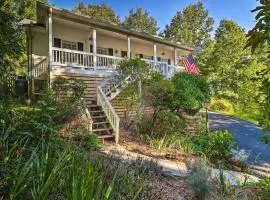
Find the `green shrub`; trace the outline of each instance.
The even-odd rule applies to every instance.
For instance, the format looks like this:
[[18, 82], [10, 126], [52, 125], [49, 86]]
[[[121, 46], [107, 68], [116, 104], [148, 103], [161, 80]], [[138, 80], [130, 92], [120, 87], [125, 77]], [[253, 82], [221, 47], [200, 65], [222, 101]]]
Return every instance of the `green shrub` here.
[[259, 189], [258, 194], [257, 194], [259, 198], [259, 199], [264, 200], [269, 200], [270, 194], [270, 178], [264, 177], [262, 180], [256, 183], [252, 183], [251, 185], [252, 185]]
[[170, 112], [159, 112], [154, 120], [154, 127], [153, 127], [151, 135], [155, 138], [162, 138], [166, 135], [178, 135], [183, 134], [184, 131], [183, 130], [185, 127], [185, 121], [175, 114]]
[[85, 143], [85, 147], [86, 149], [91, 151], [94, 150], [98, 150], [100, 146], [100, 140], [97, 135], [93, 134], [88, 134], [86, 137]]
[[230, 103], [231, 102], [225, 99], [212, 99], [211, 102], [210, 109], [214, 111], [218, 111], [230, 113], [233, 113], [234, 111], [233, 105]]
[[205, 162], [199, 161], [201, 162], [195, 162], [195, 163], [188, 166], [188, 167], [190, 171], [190, 175], [187, 180], [189, 184], [192, 188], [194, 192], [196, 197], [200, 199], [206, 199], [206, 198], [214, 188], [214, 186], [211, 180], [211, 169], [208, 168]]
[[222, 131], [220, 130], [218, 131], [213, 131], [208, 133], [204, 135], [199, 136], [194, 142], [194, 147], [195, 151], [203, 153], [207, 158], [212, 159], [227, 159], [230, 155], [231, 149], [234, 145], [235, 144], [234, 135], [226, 130]]
[[183, 110], [187, 113], [191, 113], [198, 112], [202, 107], [205, 102], [209, 97], [209, 86], [204, 77], [199, 75], [192, 75], [185, 73], [178, 73], [173, 77], [172, 82], [174, 86], [173, 100], [169, 106], [170, 106], [172, 110]]

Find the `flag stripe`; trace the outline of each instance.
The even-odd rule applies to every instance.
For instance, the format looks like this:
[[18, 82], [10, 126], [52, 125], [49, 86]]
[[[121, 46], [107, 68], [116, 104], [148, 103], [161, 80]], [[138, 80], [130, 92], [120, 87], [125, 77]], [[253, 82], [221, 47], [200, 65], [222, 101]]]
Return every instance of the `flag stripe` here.
[[191, 55], [186, 58], [182, 60], [182, 62], [187, 73], [192, 74], [199, 74], [200, 72], [199, 68], [195, 63], [193, 58]]

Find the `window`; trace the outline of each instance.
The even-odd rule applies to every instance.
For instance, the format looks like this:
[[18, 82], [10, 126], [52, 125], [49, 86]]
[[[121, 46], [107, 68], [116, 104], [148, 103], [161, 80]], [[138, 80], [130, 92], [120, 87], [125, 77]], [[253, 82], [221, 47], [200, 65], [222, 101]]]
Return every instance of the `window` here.
[[57, 38], [54, 38], [54, 47], [61, 48], [61, 39]]
[[108, 55], [108, 49], [106, 48], [101, 47], [97, 47], [97, 54]]
[[77, 50], [77, 44], [74, 42], [62, 40], [62, 48], [74, 50]]

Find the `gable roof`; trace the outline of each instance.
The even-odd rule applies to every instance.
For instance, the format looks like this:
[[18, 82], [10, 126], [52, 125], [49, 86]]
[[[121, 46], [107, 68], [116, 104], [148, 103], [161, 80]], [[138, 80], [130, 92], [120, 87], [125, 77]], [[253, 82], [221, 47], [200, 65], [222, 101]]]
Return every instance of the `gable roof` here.
[[192, 51], [191, 52], [195, 50], [194, 48], [183, 45], [177, 42], [166, 40], [156, 35], [152, 35], [148, 33], [126, 28], [116, 24], [108, 22], [103, 22], [95, 20], [88, 16], [78, 14], [73, 12], [69, 10], [57, 8], [49, 5], [44, 4], [40, 2], [37, 2], [37, 20], [36, 24], [39, 25], [44, 25], [46, 21], [46, 17], [50, 8], [52, 8], [52, 16], [55, 17], [64, 19], [70, 21], [75, 22], [97, 28], [108, 30], [122, 34], [142, 39], [169, 46], [181, 49], [188, 51]]

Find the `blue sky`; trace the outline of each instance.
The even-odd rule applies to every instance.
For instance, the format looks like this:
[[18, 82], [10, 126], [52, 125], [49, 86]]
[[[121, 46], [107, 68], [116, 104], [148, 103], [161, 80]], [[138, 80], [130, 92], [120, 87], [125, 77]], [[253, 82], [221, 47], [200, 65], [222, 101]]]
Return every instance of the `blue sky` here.
[[[128, 15], [130, 9], [140, 6], [149, 12], [158, 22], [158, 26], [162, 29], [168, 24], [177, 11], [181, 10], [188, 5], [197, 1], [198, 0], [83, 0], [84, 3], [104, 3], [112, 7], [119, 16], [123, 20], [126, 15]], [[228, 19], [232, 19], [238, 23], [241, 26], [247, 30], [252, 28], [254, 24], [254, 14], [251, 13], [250, 10], [255, 8], [258, 3], [256, 0], [202, 0], [202, 1], [209, 12], [209, 15], [213, 17], [215, 21], [215, 29], [218, 25], [220, 20], [224, 18]], [[50, 4], [55, 4], [55, 6], [63, 8], [70, 9], [76, 5], [82, 0], [49, 0]]]

